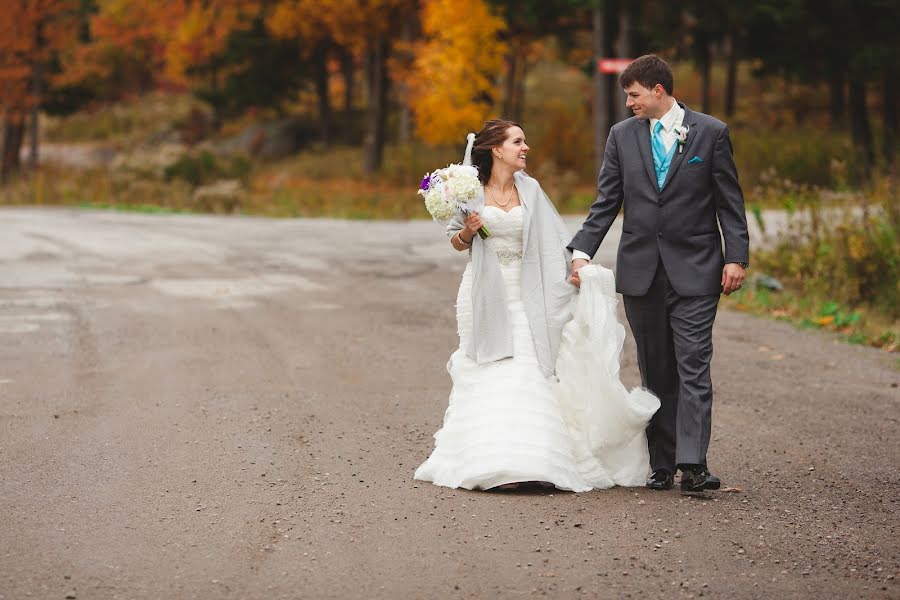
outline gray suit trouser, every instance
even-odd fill
[[[710,365],[712,354],[712,331],[720,295],[683,297],[674,292],[661,260],[649,290],[642,296],[623,296],[626,314],[635,338],[642,384],[659,397],[661,405],[651,420],[647,430],[651,466],[653,470],[666,469],[673,473],[679,465],[694,464],[705,465],[711,430],[712,392]]]

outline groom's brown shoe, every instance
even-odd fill
[[[701,492],[707,490],[718,490],[721,485],[719,478],[711,474],[705,466],[701,465],[689,466],[682,467],[682,474],[680,482],[680,487],[683,492]]]
[[[674,485],[674,480],[673,473],[666,469],[658,469],[653,471],[653,472],[647,480],[646,485],[647,488],[655,490],[665,490],[672,489]]]

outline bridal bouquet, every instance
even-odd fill
[[[469,204],[475,199],[481,187],[476,167],[457,164],[452,164],[447,167],[425,175],[417,192],[424,197],[425,206],[435,221],[446,224],[460,209],[467,216],[471,211]],[[490,234],[484,225],[478,232],[481,239],[486,239]]]

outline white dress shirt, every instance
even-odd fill
[[[657,122],[662,122],[663,127],[660,133],[667,153],[677,141],[677,136],[674,130],[677,127],[682,125],[684,117],[684,109],[673,99],[673,105],[660,119],[650,118],[650,134],[652,139],[653,132]],[[573,253],[572,259],[582,259],[590,261],[591,257],[587,254],[581,251],[576,249]]]
[[[667,153],[676,142],[677,136],[674,130],[678,126],[682,125],[684,117],[684,109],[675,101],[669,111],[660,119],[650,118],[650,135],[652,136],[657,122],[662,122],[663,126],[661,135]]]

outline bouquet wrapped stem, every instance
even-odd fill
[[[482,240],[486,239],[490,236],[490,232],[483,224],[482,227],[478,229],[477,233]],[[463,213],[468,216],[471,211],[465,208],[462,208]]]

